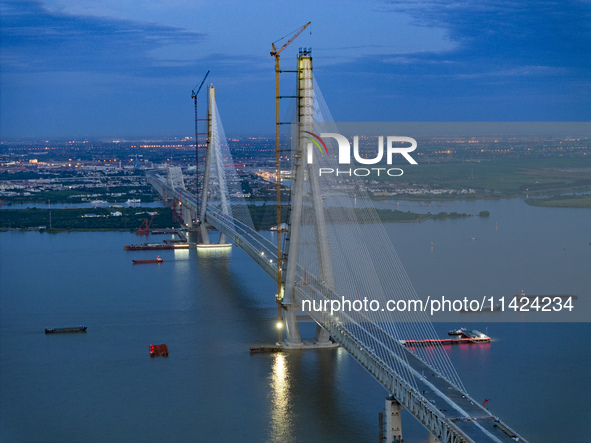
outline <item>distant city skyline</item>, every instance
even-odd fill
[[[207,82],[216,85],[218,105],[227,136],[270,135],[274,130],[274,74],[271,43],[309,21],[313,23],[282,55],[282,68],[293,69],[298,47],[311,47],[316,78],[335,121],[591,121],[591,2],[581,0],[531,3],[516,1],[485,2],[466,0],[452,3],[440,0],[423,1],[319,2],[306,1],[283,4],[270,1],[249,2],[223,1],[122,2],[115,0],[2,0],[0,7],[0,139],[27,138],[99,137],[132,138],[193,135],[193,104],[190,95],[207,70],[211,72]],[[291,93],[295,82],[287,74],[282,77],[282,92]],[[201,90],[201,104],[204,111],[206,91]]]

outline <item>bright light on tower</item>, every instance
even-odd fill
[[[281,321],[278,321],[276,325],[278,329],[282,329],[283,325]]]

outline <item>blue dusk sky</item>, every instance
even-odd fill
[[[282,54],[282,69],[294,69],[298,47],[311,47],[316,78],[335,121],[591,121],[591,2],[587,0],[534,1],[438,0],[303,1],[165,0],[2,0],[0,28],[0,135],[3,140],[24,137],[53,138],[191,136],[193,132],[193,104],[190,95],[207,70],[211,70],[207,83],[214,83],[226,135],[271,135],[274,130],[274,60],[269,54],[273,42],[311,20],[311,26]],[[292,93],[296,81],[285,73],[282,93]]]

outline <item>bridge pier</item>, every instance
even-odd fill
[[[317,325],[314,340],[319,346],[331,344],[330,337],[329,333],[325,330],[319,325]]]
[[[386,398],[385,403],[386,407],[385,412],[386,430],[385,434],[387,443],[402,443],[401,416],[402,405],[392,396]]]
[[[314,339],[308,339],[302,340],[300,335],[299,328],[296,316],[296,312],[299,308],[299,304],[282,304],[282,316],[286,334],[284,341],[277,345],[287,349],[330,349],[339,347],[339,345],[330,340],[330,335],[323,329],[317,325],[317,330]],[[321,334],[317,333],[320,328]]]
[[[282,313],[283,311],[283,317],[286,328],[285,347],[301,347],[303,343],[300,336],[299,329],[297,321],[294,310],[291,304],[287,305],[284,303]]]

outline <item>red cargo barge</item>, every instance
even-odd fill
[[[132,263],[135,264],[139,264],[158,263],[162,263],[163,261],[163,259],[158,256],[157,259],[147,260],[132,260]]]

